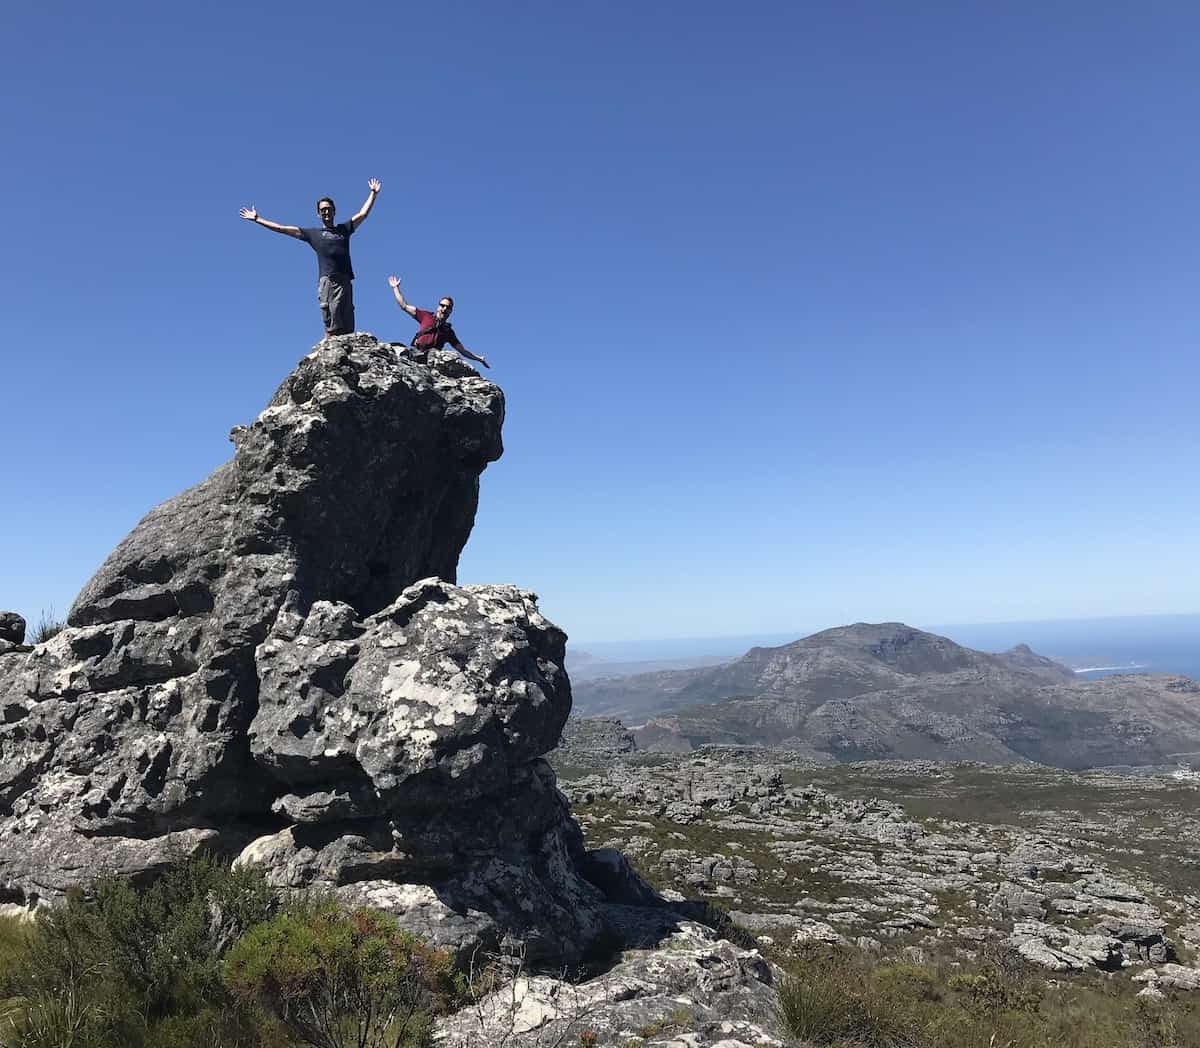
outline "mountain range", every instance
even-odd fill
[[[857,624],[830,629],[779,647],[755,647],[735,661],[715,666],[579,681],[574,688],[576,716],[618,716],[633,726],[639,748],[678,752],[709,744],[757,745],[788,749],[819,759],[843,761],[887,758],[973,760],[1001,763],[1032,761],[1068,768],[1174,763],[1200,754],[1200,685],[1186,677],[1152,674],[1114,676],[1096,681],[1078,681],[1073,671],[1020,645],[998,655],[977,651],[901,623]]]

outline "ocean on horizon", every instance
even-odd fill
[[[1076,675],[1082,680],[1095,679],[1120,673],[1166,673],[1182,675],[1200,681],[1200,615],[1166,615],[1064,620],[1023,621],[977,624],[935,625],[912,624],[971,648],[997,653],[1025,643],[1038,654],[1060,661],[1074,669],[1086,669]],[[754,646],[776,647],[819,631],[811,629],[797,632],[717,637],[676,638],[619,642],[615,641],[571,644],[603,660],[627,661],[675,659],[720,656],[734,660]]]

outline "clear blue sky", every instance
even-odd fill
[[[481,513],[461,565],[462,581],[516,582],[540,593],[544,610],[578,641],[807,630],[856,620],[981,621],[1194,611],[1200,608],[1197,226],[1200,7],[1189,3],[770,2],[315,4],[129,4],[15,4],[5,11],[1,182],[10,246],[0,262],[6,310],[0,376],[0,608],[65,611],[88,576],[149,508],[203,478],[230,455],[229,427],[250,421],[320,334],[311,250],[238,220],[243,204],[278,222],[312,224],[315,197],[329,193],[348,218],[378,176],[384,192],[354,243],[359,327],[392,340],[413,332],[384,282],[393,270],[419,306],[453,293],[460,336],[490,359],[509,400],[505,457],[484,474]]]

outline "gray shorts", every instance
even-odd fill
[[[318,286],[318,296],[325,328],[327,334],[347,334],[355,331],[355,322],[351,280],[336,277],[320,276]]]

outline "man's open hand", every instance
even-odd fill
[[[381,189],[381,182],[377,179],[373,178],[369,180],[368,185],[371,192],[378,194]]]
[[[400,279],[393,275],[389,275],[388,279],[388,283],[394,290],[398,289],[400,283]]]
[[[250,221],[256,221],[258,216],[256,210],[253,206],[248,208],[242,208],[240,211],[240,218]]]

